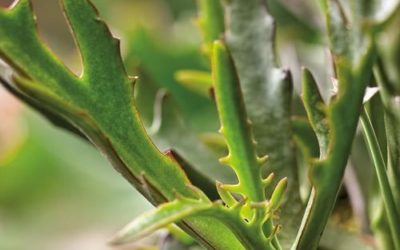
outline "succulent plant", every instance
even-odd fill
[[[399,72],[397,54],[400,45],[396,25],[399,21],[399,3],[395,1],[352,1],[320,0],[321,10],[325,18],[327,38],[334,69],[333,80],[337,88],[328,101],[324,100],[311,71],[302,69],[302,101],[305,113],[303,117],[295,117],[293,82],[290,71],[280,66],[276,50],[276,24],[284,22],[276,18],[285,16],[303,28],[302,32],[311,32],[282,2],[264,0],[198,0],[199,24],[204,40],[197,56],[202,61],[202,70],[189,68],[175,72],[178,85],[151,83],[160,80],[151,62],[139,69],[140,77],[128,75],[120,50],[119,40],[114,37],[89,0],[62,0],[62,5],[82,59],[83,69],[80,77],[71,72],[40,39],[30,1],[18,0],[9,9],[0,9],[0,57],[8,65],[1,75],[1,82],[10,92],[45,116],[53,123],[85,139],[104,154],[118,172],[154,205],[155,209],[135,219],[117,234],[111,244],[122,244],[144,237],[161,228],[169,227],[172,235],[192,238],[203,247],[213,249],[317,249],[338,197],[360,117],[377,178],[374,190],[384,198],[377,203],[363,204],[376,213],[370,214],[371,228],[381,249],[400,249],[400,191],[398,95]],[[153,56],[161,61],[157,67],[174,71],[163,54],[153,50]],[[305,185],[299,177],[299,172],[306,172],[310,180]],[[309,186],[306,201],[301,196],[301,186]],[[132,47],[133,54],[147,48]],[[225,164],[230,168],[214,170]],[[217,160],[223,152],[227,155]],[[220,124],[219,135],[216,128]]]

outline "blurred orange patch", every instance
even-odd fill
[[[10,157],[18,146],[21,145],[22,140],[24,136],[22,124],[20,120],[22,113],[22,104],[15,98],[4,89],[0,87],[0,151],[0,164]]]

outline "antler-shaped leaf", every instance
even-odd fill
[[[156,205],[176,198],[176,193],[185,197],[197,197],[192,189],[186,187],[191,183],[175,161],[159,152],[147,135],[134,104],[132,79],[126,74],[119,52],[119,42],[113,37],[104,23],[100,20],[94,7],[86,0],[63,0],[63,6],[81,53],[83,64],[83,75],[78,78],[67,69],[49,50],[40,40],[35,29],[35,20],[28,0],[20,0],[9,10],[0,9],[0,56],[8,62],[18,73],[10,87],[47,110],[66,120],[81,130],[108,158],[119,171],[143,194]],[[242,245],[230,230],[217,219],[210,217],[190,218],[179,225],[206,246],[213,249],[226,249],[230,247],[241,249]],[[217,238],[213,232],[220,232]]]
[[[271,233],[273,230],[273,225],[270,218],[264,220],[266,215],[276,210],[280,205],[282,194],[286,187],[287,181],[285,179],[278,184],[269,201],[269,206],[261,206],[259,207],[255,204],[265,202],[266,198],[265,190],[267,185],[271,183],[271,178],[262,179],[262,167],[268,158],[265,156],[260,159],[257,154],[250,123],[247,117],[245,108],[241,92],[239,81],[233,61],[225,45],[219,41],[215,41],[212,56],[212,68],[216,100],[221,123],[221,127],[220,132],[225,136],[229,151],[229,155],[221,159],[221,162],[232,167],[236,174],[238,179],[238,183],[233,185],[219,185],[219,192],[226,204],[233,207],[238,203],[231,193],[241,194],[242,201],[249,205],[244,206],[244,217],[249,220],[250,225],[254,225],[256,234]],[[274,235],[272,237],[275,247],[280,248],[279,244]]]
[[[241,83],[247,114],[253,125],[254,136],[258,143],[257,150],[261,155],[268,154],[270,158],[267,170],[276,174],[278,178],[288,177],[291,181],[289,188],[291,195],[298,194],[296,166],[294,159],[294,152],[291,141],[292,137],[290,125],[292,89],[291,77],[289,72],[278,67],[275,52],[274,38],[275,32],[274,19],[268,14],[266,1],[252,0],[245,1],[241,0],[232,0],[227,2],[226,10],[229,17],[227,23],[226,42],[232,54]]]
[[[250,123],[247,117],[241,93],[238,77],[232,60],[225,46],[220,42],[215,42],[213,52],[213,59],[212,63],[214,84],[217,105],[221,123],[220,133],[224,135],[229,149],[229,155],[221,159],[221,162],[232,167],[235,171],[238,178],[237,191],[254,202],[260,202],[265,200],[265,190],[262,183],[261,172],[261,167],[266,161],[268,157],[259,158],[256,153],[255,144],[251,130]]]
[[[101,148],[106,151],[116,151],[121,157],[121,161],[137,176],[145,172],[146,178],[163,186],[168,183],[177,183],[176,189],[183,194],[190,195],[185,186],[187,179],[176,167],[173,162],[161,155],[148,138],[141,123],[133,102],[133,87],[132,80],[127,76],[119,54],[119,48],[118,41],[112,37],[108,29],[98,18],[95,9],[85,0],[74,1],[68,0],[64,1],[64,9],[69,20],[82,55],[84,69],[81,77],[77,78],[62,65],[39,40],[34,28],[35,24],[28,1],[22,0],[10,11],[1,11],[1,29],[2,37],[8,37],[0,40],[0,49],[2,56],[16,68],[22,76],[15,80],[16,87],[22,92],[34,97],[38,101],[47,105],[49,109],[60,113],[72,123],[81,125],[86,124],[83,129],[86,134],[100,133],[108,143],[92,139]],[[172,198],[174,192],[170,189],[164,191],[163,196]],[[167,172],[164,180],[159,179],[161,169]],[[55,110],[54,102],[58,104],[60,110]],[[160,166],[157,170],[151,167],[155,165]],[[124,152],[128,147],[132,152]],[[94,125],[97,131],[93,130]]]
[[[327,128],[325,124],[324,114],[317,110],[310,109],[315,103],[316,98],[304,98],[310,119],[319,138],[320,145],[326,148],[326,155],[321,159],[315,161],[310,174],[311,181],[313,186],[305,215],[296,241],[291,249],[316,249],[329,216],[334,206],[337,194],[341,184],[352,142],[356,129],[364,95],[375,53],[371,37],[373,30],[365,26],[365,18],[369,9],[363,7],[361,2],[355,2],[354,22],[351,26],[339,1],[331,1],[325,0],[323,6],[326,17],[332,52],[333,53],[339,88],[338,93],[326,109]],[[304,91],[308,92],[304,96],[316,97],[318,94],[311,77],[306,75]],[[323,145],[328,141],[327,148]],[[324,139],[328,131],[328,137]]]
[[[303,209],[303,205],[300,199],[297,169],[293,144],[293,137],[291,123],[292,82],[290,72],[279,67],[275,55],[275,22],[268,12],[268,1],[252,0],[231,0],[226,2],[226,15],[228,16],[226,24],[226,42],[232,54],[240,80],[247,113],[253,124],[254,137],[258,143],[257,152],[261,155],[268,154],[269,158],[266,170],[275,174],[278,180],[285,177],[289,178],[287,198],[287,206],[283,204],[281,221],[286,229],[282,235],[282,241],[286,248],[291,245],[291,239],[296,233],[295,229],[300,223],[300,215]]]

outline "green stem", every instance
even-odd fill
[[[387,214],[390,229],[395,245],[396,250],[400,250],[400,216],[397,212],[396,206],[390,186],[386,170],[386,166],[381,150],[379,146],[378,141],[367,112],[364,107],[361,117],[361,121],[365,137],[375,168],[383,198],[385,210]]]

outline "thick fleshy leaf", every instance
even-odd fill
[[[281,247],[273,231],[274,226],[270,215],[279,208],[283,199],[283,194],[286,189],[287,183],[286,179],[282,180],[273,191],[269,202],[269,206],[257,205],[252,204],[262,204],[266,202],[266,187],[270,186],[271,178],[263,180],[262,175],[262,167],[267,162],[268,156],[258,157],[256,150],[256,143],[253,138],[251,124],[247,117],[238,76],[235,67],[233,60],[225,44],[220,41],[215,41],[212,53],[212,65],[213,83],[215,91],[216,101],[221,124],[220,133],[225,137],[229,152],[227,156],[219,160],[224,164],[229,165],[235,171],[239,183],[230,185],[219,185],[219,192],[225,203],[234,208],[240,201],[235,202],[235,200],[230,192],[241,195],[241,200],[251,205],[245,205],[241,211],[241,215],[248,220],[257,228],[262,231],[253,233],[264,235],[269,239],[275,248],[280,249]]]
[[[327,108],[326,115],[330,132],[328,140],[327,154],[313,165],[310,174],[311,182],[313,186],[306,211],[296,240],[291,249],[313,249],[317,248],[319,241],[335,203],[341,184],[353,140],[357,126],[364,95],[370,76],[375,53],[371,37],[373,29],[368,29],[364,24],[367,15],[356,7],[365,6],[360,2],[354,2],[353,22],[350,24],[341,1],[322,1],[330,40],[330,47],[334,57],[334,61],[338,82],[338,93]]]
[[[134,103],[132,79],[126,74],[120,55],[118,42],[99,18],[96,9],[86,0],[63,0],[64,9],[71,26],[83,59],[83,73],[81,77],[75,76],[61,63],[41,41],[38,36],[30,3],[26,0],[19,0],[10,10],[0,9],[0,56],[8,62],[18,74],[12,86],[16,90],[33,99],[42,106],[76,126],[105,154],[118,171],[154,204],[158,204],[174,199],[177,193],[183,196],[194,197],[194,190],[186,188],[190,181],[177,163],[161,153],[154,145],[147,135]],[[215,218],[193,218],[179,225],[206,246],[222,250],[229,244],[240,249],[241,245],[231,231]],[[215,231],[221,232],[218,238],[213,235]]]
[[[257,150],[260,155],[269,155],[270,159],[267,170],[275,173],[278,178],[288,177],[292,180],[288,187],[294,195],[298,190],[296,184],[296,165],[294,159],[294,152],[290,142],[292,138],[290,124],[290,109],[292,93],[291,77],[289,72],[279,68],[276,62],[274,47],[274,21],[261,1],[253,0],[248,1],[232,0],[227,3],[227,12],[230,17],[227,25],[226,42],[233,56],[241,84],[246,110],[249,118],[253,124],[254,137],[258,143]]]
[[[288,248],[299,224],[303,207],[300,197],[299,191],[298,168],[296,164],[291,124],[292,82],[290,72],[279,67],[275,53],[275,22],[268,12],[266,2],[257,0],[229,0],[226,5],[226,13],[229,17],[226,26],[225,39],[234,59],[241,85],[247,114],[253,125],[254,138],[257,142],[257,151],[259,155],[269,155],[269,160],[265,172],[273,172],[276,176],[276,181],[286,177],[290,180],[288,184],[288,200],[282,207],[282,218],[281,222],[286,229],[281,236],[285,242],[284,248]],[[293,219],[285,220],[289,217]]]
[[[257,155],[251,129],[250,122],[248,121],[241,92],[239,81],[233,61],[226,47],[223,43],[218,41],[214,44],[212,65],[213,79],[217,105],[221,123],[221,127],[220,132],[225,138],[227,142],[229,153],[226,157],[221,159],[221,162],[232,167],[238,177],[238,191],[251,200],[255,202],[261,202],[265,200],[265,195],[262,183],[261,172],[261,168],[265,161],[261,160]]]

